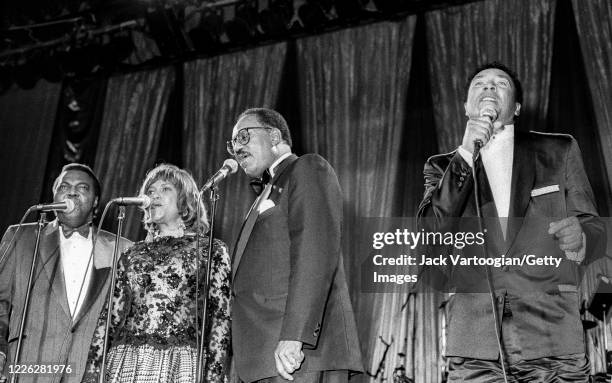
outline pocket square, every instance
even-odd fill
[[[551,185],[539,188],[533,189],[531,192],[531,197],[534,197],[555,192],[559,192],[560,189],[558,184],[554,184],[556,185]]]
[[[258,213],[260,214],[271,208],[275,206],[275,204],[272,200],[268,199],[266,199],[261,202],[258,207]]]

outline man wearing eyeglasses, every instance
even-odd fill
[[[247,110],[239,116],[227,148],[236,159],[247,175],[261,181],[260,194],[248,213],[234,248],[232,273],[233,279],[232,341],[236,365],[240,379],[245,382],[281,382],[285,380],[300,382],[347,382],[350,371],[362,371],[362,363],[355,322],[346,283],[341,252],[342,195],[336,174],[328,162],[318,155],[310,154],[298,157],[291,152],[292,139],[286,122],[279,113],[269,109],[257,108]]]

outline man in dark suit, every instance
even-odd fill
[[[246,218],[234,249],[232,329],[235,362],[240,379],[245,382],[294,380],[299,382],[346,381],[350,371],[362,371],[362,363],[356,327],[347,287],[341,252],[341,227],[343,203],[339,184],[333,168],[320,156],[311,154],[298,157],[291,153],[291,136],[286,122],[280,114],[272,110],[258,108],[247,110],[240,115],[232,133],[232,140],[228,142],[228,150],[237,160],[247,175],[253,178],[263,178],[262,192],[254,203]]]
[[[31,297],[18,364],[26,366],[25,373],[17,375],[20,382],[82,382],[92,337],[105,299],[108,286],[115,236],[102,230],[93,250],[93,242],[96,228],[91,225],[100,194],[100,184],[92,170],[84,164],[69,164],[64,167],[53,185],[54,202],[59,202],[70,199],[75,205],[72,211],[58,212],[57,219],[45,225],[41,232],[39,254],[34,274]],[[0,276],[0,371],[4,370],[5,377],[14,367],[9,368],[15,357],[21,317],[36,237],[37,224],[25,224],[20,227],[11,225],[4,235],[0,247]],[[128,248],[131,242],[121,239],[121,250]]]
[[[571,136],[518,131],[514,129],[515,119],[521,111],[522,87],[514,72],[499,63],[492,63],[477,69],[470,78],[465,109],[468,118],[462,144],[455,152],[430,157],[425,166],[425,195],[419,209],[420,224],[431,231],[464,231],[471,226],[469,217],[477,217],[474,189],[478,185],[481,210],[484,221],[486,258],[515,259],[528,255],[539,263],[488,268],[490,273],[483,267],[454,266],[447,275],[450,286],[457,291],[449,300],[447,354],[450,358],[449,381],[490,382],[504,381],[499,355],[503,355],[509,381],[587,382],[589,370],[579,315],[578,284],[578,266],[589,262],[603,253],[605,247],[604,228],[598,218],[593,196],[576,142]],[[483,257],[483,246],[464,249],[463,258]],[[474,162],[474,153],[480,143],[482,147]],[[497,308],[498,317],[494,319],[493,306]],[[475,184],[472,174],[473,167],[477,175]]]

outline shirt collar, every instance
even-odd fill
[[[494,137],[496,137],[496,139],[510,139],[514,137],[514,124],[504,125],[504,129],[494,134]]]
[[[291,152],[288,152],[282,155],[268,168],[271,178],[273,178],[275,174],[275,169],[281,162],[292,154]]]

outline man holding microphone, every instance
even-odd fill
[[[593,194],[586,175],[577,143],[570,135],[524,132],[514,128],[521,110],[522,87],[515,73],[500,63],[491,63],[478,68],[470,78],[465,107],[467,120],[462,144],[454,152],[433,156],[425,164],[425,195],[419,209],[420,224],[429,230],[451,230],[460,219],[480,216],[485,218],[486,247],[466,249],[464,255],[519,257],[528,253],[540,257],[552,256],[562,259],[560,266],[505,266],[488,270],[456,266],[448,276],[450,284],[458,293],[450,297],[447,354],[450,358],[449,382],[502,382],[505,374],[508,381],[524,381],[587,382],[589,370],[579,313],[577,266],[591,262],[605,250],[604,228],[597,216]]]

